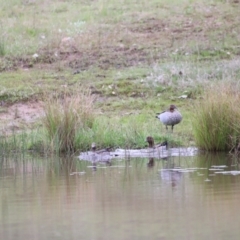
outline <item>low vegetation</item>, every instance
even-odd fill
[[[151,135],[159,142],[167,138],[171,143],[189,146],[196,143],[202,148],[209,150],[230,149],[220,139],[216,143],[217,136],[211,138],[217,145],[212,147],[199,139],[200,131],[197,127],[196,118],[193,119],[192,106],[205,92],[206,86],[213,84],[217,85],[223,81],[231,85],[236,83],[240,77],[239,65],[240,41],[239,37],[240,27],[239,1],[224,1],[214,0],[210,2],[205,0],[170,1],[164,0],[156,1],[152,0],[128,1],[105,0],[93,1],[57,0],[40,2],[36,1],[0,0],[0,15],[4,22],[0,20],[0,114],[4,115],[10,105],[18,102],[45,101],[45,119],[36,123],[32,126],[22,124],[13,135],[18,134],[22,130],[26,134],[28,148],[53,152],[86,150],[94,140],[100,147],[142,147],[146,136]],[[154,119],[155,113],[163,110],[173,102],[183,114],[183,121],[172,135],[167,134],[159,122]],[[91,114],[85,118],[80,114],[85,103],[78,98],[87,94],[81,89],[89,89],[88,98],[94,99],[87,110]],[[237,140],[238,126],[235,130],[229,133],[227,139],[234,145]],[[3,120],[0,126],[9,127]],[[30,133],[29,128],[33,129],[34,134]],[[36,127],[38,133],[35,137]]]
[[[91,149],[91,145],[94,141],[98,148],[142,148],[147,147],[146,137],[150,135],[154,137],[156,143],[160,143],[167,140],[170,146],[178,146],[186,140],[186,136],[180,133],[179,128],[175,126],[174,133],[167,132],[165,128],[154,116],[151,112],[145,112],[138,114],[112,117],[110,118],[99,113],[96,114],[93,102],[93,96],[84,94],[80,94],[69,98],[68,94],[58,98],[52,98],[47,101],[44,109],[45,115],[42,119],[43,126],[39,126],[36,130],[25,130],[20,133],[12,132],[10,136],[1,136],[0,147],[2,150],[2,157],[11,153],[15,153],[20,159],[26,150],[32,151],[47,155],[53,153],[66,153],[70,154]],[[185,144],[190,146],[190,141]]]
[[[50,146],[49,150],[53,152],[73,152],[77,150],[87,150],[91,147],[91,143],[95,142],[99,148],[104,147],[110,147],[114,148],[118,147],[127,148],[137,148],[147,146],[146,140],[146,136],[150,135],[155,138],[156,142],[160,142],[164,140],[168,140],[170,144],[179,144],[178,140],[172,138],[170,133],[165,132],[163,125],[161,134],[161,124],[154,116],[148,113],[130,116],[116,116],[110,118],[102,115],[94,106],[94,97],[88,90],[83,90],[73,96],[66,93],[62,96],[52,97],[46,101],[44,110],[46,115],[42,118],[44,130],[45,129],[48,137],[42,142],[42,146],[46,145]]]

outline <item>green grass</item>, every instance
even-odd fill
[[[116,136],[116,146],[143,146],[145,136],[157,132],[157,127],[153,132],[146,126],[146,130],[141,130],[141,126],[147,125],[154,113],[164,110],[169,104],[174,103],[179,107],[185,119],[178,127],[177,138],[176,142],[186,145],[193,143],[191,106],[204,92],[205,86],[216,82],[227,81],[234,83],[238,81],[240,76],[239,65],[240,42],[239,38],[240,26],[239,4],[232,1],[183,0],[179,1],[156,0],[146,1],[117,0],[81,1],[70,0],[66,1],[54,0],[45,2],[12,0],[8,1],[0,0],[0,17],[5,20],[0,21],[0,101],[7,106],[19,101],[26,101],[34,99],[45,100],[45,95],[63,94],[66,89],[74,95],[78,92],[79,88],[89,88],[96,99],[94,107],[109,120],[109,133],[101,133],[101,128],[106,128],[106,119],[102,124],[98,116],[92,128],[83,130],[90,136],[85,140],[77,135],[73,143],[78,147],[86,149],[91,141],[99,139],[99,146],[111,145],[112,140],[110,136]],[[119,133],[113,123],[121,123],[123,118],[127,118],[128,122],[123,130],[133,137],[117,137]],[[135,125],[131,121],[132,116],[136,117],[136,124],[140,129],[134,133]],[[144,123],[138,120],[138,116],[149,116]],[[162,139],[162,135],[155,134],[156,138]],[[101,139],[102,134],[107,137]],[[79,135],[82,130],[78,128]]]
[[[25,155],[30,152],[34,151],[42,154],[43,153],[47,153],[48,147],[47,149],[47,144],[43,144],[45,141],[46,143],[45,138],[42,129],[37,128],[34,130],[24,129],[24,130],[20,132],[20,133],[13,130],[9,135],[1,135],[0,140],[0,147],[1,151],[0,158],[2,160],[7,159],[10,155],[12,159],[24,159]]]
[[[150,61],[163,56],[167,53],[178,54],[193,54],[197,52],[200,57],[205,58],[222,55],[221,48],[230,49],[234,54],[239,42],[237,35],[239,28],[239,17],[237,5],[226,2],[216,1],[190,1],[170,2],[165,0],[159,1],[148,1],[144,0],[138,1],[108,1],[104,0],[92,2],[80,1],[45,1],[45,3],[13,1],[7,2],[0,0],[1,7],[0,15],[4,21],[2,33],[7,33],[5,37],[7,41],[6,48],[6,55],[14,56],[31,55],[37,52],[41,56],[49,52],[53,54],[58,50],[59,44],[64,37],[73,37],[77,47],[82,54],[82,59],[86,57],[91,63],[97,63],[91,55],[95,52],[101,58],[108,55],[109,63],[128,64],[131,57],[135,55],[135,61]],[[121,55],[129,50],[129,55]],[[114,53],[118,48],[118,55]]]
[[[43,119],[43,127],[39,127],[34,130],[26,130],[19,132],[13,132],[9,135],[5,135],[1,136],[0,141],[1,157],[9,156],[11,154],[15,154],[22,159],[27,152],[35,152],[46,155],[63,153],[72,154],[76,152],[89,150],[94,141],[98,148],[105,148],[109,147],[114,148],[144,148],[148,146],[146,139],[147,136],[152,136],[156,144],[167,140],[170,147],[179,146],[185,144],[187,146],[191,145],[190,141],[179,130],[179,126],[175,127],[174,133],[167,132],[164,126],[157,119],[147,112],[141,114],[128,116],[118,116],[110,118],[106,116],[93,116],[88,108],[87,115],[83,114],[83,110],[76,109],[76,98],[72,98],[70,102],[63,100],[57,99],[51,101],[51,106],[48,101],[45,109],[46,115]],[[65,101],[63,105],[59,104]],[[79,111],[77,115],[75,111]]]
[[[182,137],[178,133],[173,134],[166,132],[162,124],[155,118],[155,114],[148,111],[135,115],[112,116],[111,118],[101,115],[99,111],[94,108],[94,97],[89,90],[80,89],[79,93],[72,96],[71,93],[67,92],[62,96],[56,96],[47,100],[45,104],[45,115],[43,119],[43,127],[46,131],[48,139],[47,142],[50,142],[50,150],[56,152],[73,152],[77,150],[88,150],[93,142],[95,142],[99,148],[104,147],[111,147],[115,148],[119,147],[126,148],[139,148],[147,146],[146,139],[147,136],[153,136],[156,142],[168,141],[170,145],[180,145],[182,142]],[[42,142],[43,145],[47,143]]]
[[[104,116],[97,118],[93,125],[92,129],[79,129],[76,140],[76,145],[78,149],[89,149],[92,142],[95,142],[99,148],[107,147],[120,148],[143,148],[147,146],[146,137],[150,136],[154,137],[156,143],[159,143],[168,140],[170,146],[174,146],[179,145],[183,142],[182,139],[183,139],[179,134],[175,133],[176,134],[167,133],[165,129],[158,120],[154,118],[150,119],[147,114],[143,114],[135,116],[115,117],[110,119]]]
[[[214,85],[208,88],[200,101],[194,105],[194,111],[193,128],[197,146],[203,149],[210,151],[221,151],[232,150],[238,144],[239,140],[240,124],[239,125],[240,111],[238,105],[240,99],[239,88],[239,84],[231,85],[228,81],[223,83],[218,85],[219,86]]]

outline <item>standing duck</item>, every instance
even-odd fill
[[[155,117],[158,118],[165,126],[166,124],[166,129],[168,130],[168,128],[167,126],[171,126],[173,132],[173,126],[181,122],[182,118],[182,116],[180,112],[177,109],[175,105],[170,105],[169,109],[160,113],[156,113],[159,114]]]

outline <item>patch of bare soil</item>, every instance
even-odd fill
[[[135,47],[126,47],[122,46],[116,47],[110,46],[101,50],[93,49],[89,51],[81,52],[69,55],[65,55],[65,60],[70,68],[75,69],[85,70],[93,66],[98,67],[102,69],[117,68],[122,68],[132,66],[136,66],[146,61],[149,57],[147,52],[142,49],[139,49]]]
[[[3,134],[7,134],[12,132],[15,131],[15,132],[21,130],[24,126],[28,126],[32,124],[38,120],[39,118],[43,116],[44,112],[43,107],[43,103],[39,101],[34,101],[30,102],[22,102],[16,103],[10,106],[3,106],[1,107],[0,118],[0,125]]]

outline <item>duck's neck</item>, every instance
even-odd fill
[[[154,148],[154,141],[150,141],[148,142],[149,144],[149,148]]]

